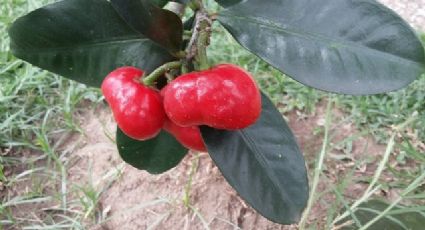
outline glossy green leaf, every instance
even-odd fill
[[[166,48],[173,51],[181,50],[183,35],[183,25],[181,20],[178,15],[170,11],[160,8],[151,2],[151,0],[111,0],[111,3],[124,20],[134,29],[154,41]]]
[[[91,86],[99,87],[102,81],[107,74],[118,67],[127,65],[139,67],[149,72],[165,62],[173,60],[172,56],[163,48],[131,29],[120,17],[108,1],[104,0],[64,0],[36,10],[20,18],[14,22],[9,31],[11,42],[11,49],[14,55],[39,67]]]
[[[201,131],[211,157],[231,186],[255,209],[265,217],[275,222],[283,224],[289,224],[298,222],[306,205],[308,197],[308,181],[305,164],[302,154],[290,129],[281,115],[270,100],[263,93],[262,98],[262,111],[261,116],[257,122],[249,127],[238,131],[230,131],[218,130],[207,127],[201,127]]]
[[[138,169],[147,171],[152,174],[160,174],[176,166],[188,152],[188,150],[178,143],[175,138],[163,130],[155,138],[145,141],[139,141],[126,136],[118,127],[117,129],[116,136],[117,148],[122,159],[127,163]]]
[[[272,65],[301,83],[322,90],[340,93],[353,94],[371,94],[385,92],[402,88],[417,78],[425,69],[425,55],[421,43],[412,29],[395,13],[381,4],[373,0],[323,0],[319,1],[303,0],[257,0],[233,1],[221,1],[222,5],[230,6],[220,13],[218,19],[231,34],[237,39],[240,44]]]
[[[409,207],[400,205],[395,207],[386,215],[373,224],[369,229],[377,229],[400,230],[420,230],[424,229],[425,223],[425,211],[423,207]],[[362,226],[380,214],[387,208],[388,208],[389,204],[383,201],[379,200],[372,200],[360,205],[355,212],[353,212],[359,222]],[[343,230],[354,230],[358,228],[353,220],[353,224],[340,228]],[[351,219],[349,217],[336,224],[340,225]]]

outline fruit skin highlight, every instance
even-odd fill
[[[187,73],[176,78],[161,90],[165,112],[170,120],[176,124],[183,127],[192,126],[205,125],[219,129],[233,130],[245,128],[254,123],[260,115],[261,109],[261,96],[257,85],[251,75],[243,69],[235,65],[229,64],[222,64],[204,71]]]
[[[159,93],[159,91],[144,85],[140,82],[140,78],[143,74],[143,71],[134,67],[127,66],[125,67],[121,67],[108,74],[102,83],[101,88],[103,95],[111,108],[115,119],[119,128],[128,136],[134,139],[141,140],[146,140],[155,137],[160,131],[164,124],[166,117],[162,103],[162,99]]]
[[[172,135],[184,146],[189,149],[201,152],[205,152],[208,150],[207,149],[201,135],[200,130],[198,126],[194,126],[184,127],[178,125],[174,123],[168,119],[167,118],[165,122],[163,128]]]

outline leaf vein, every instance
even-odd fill
[[[335,46],[335,43],[338,43],[338,45],[348,48],[354,48],[362,50],[371,54],[371,56],[376,56],[376,53],[380,54],[385,57],[389,60],[393,60],[399,62],[407,63],[407,65],[417,65],[425,68],[423,63],[419,62],[420,61],[413,60],[375,49],[365,46],[360,46],[356,43],[345,40],[339,39],[333,39],[323,35],[315,33],[310,33],[302,31],[299,31],[288,29],[283,28],[274,23],[267,20],[261,20],[258,18],[249,17],[237,15],[233,15],[222,13],[220,13],[220,16],[237,19],[244,21],[248,23],[256,24],[270,28],[273,30],[290,34],[303,38],[307,40],[319,41],[325,43]]]
[[[79,43],[76,45],[71,46],[71,45],[66,46],[54,47],[31,48],[27,49],[28,48],[22,48],[18,46],[13,48],[15,52],[23,52],[31,54],[36,53],[42,53],[58,51],[76,50],[76,48],[82,49],[87,48],[95,47],[108,46],[115,44],[126,43],[145,42],[149,42],[150,40],[146,38],[140,38],[122,39],[125,38],[130,38],[128,37],[121,37],[115,39],[117,40],[99,41],[95,41],[84,43]]]
[[[272,170],[267,170],[271,168],[264,156],[260,154],[254,154],[254,156],[258,161],[262,167],[266,169],[266,170],[264,170],[269,177],[271,182],[272,182],[273,188],[277,193],[277,194],[281,194],[282,190],[285,194],[287,198],[288,197],[284,189],[279,189],[281,186],[277,183],[278,179],[274,174],[270,172]],[[255,143],[247,133],[243,130],[238,130],[241,134],[242,139],[244,139],[254,151],[254,153],[259,153],[262,151],[260,151]]]

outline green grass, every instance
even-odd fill
[[[402,122],[412,116],[415,112],[419,113],[419,118],[412,126],[412,134],[419,140],[425,140],[425,74],[406,88],[398,91],[380,95],[356,97],[352,96],[342,96],[338,97],[338,102],[343,109],[349,113],[354,115],[354,123],[362,128],[370,130],[380,143],[387,141],[389,128]]]
[[[83,109],[81,105],[90,102],[95,103],[100,100],[99,90],[89,88],[45,71],[41,70],[13,57],[9,51],[8,44],[7,28],[16,17],[45,4],[49,1],[29,1],[17,0],[3,2],[0,6],[0,120],[0,181],[3,187],[1,192],[0,219],[0,230],[5,223],[8,228],[15,228],[19,229],[25,226],[35,226],[59,228],[67,228],[76,224],[75,219],[83,219],[79,213],[82,205],[78,200],[66,200],[71,192],[67,190],[67,169],[69,161],[69,153],[59,151],[60,145],[66,141],[71,133],[80,132],[79,122],[76,117]],[[44,208],[48,203],[59,204],[58,212],[44,212],[38,209],[40,205]],[[75,197],[85,197],[91,194],[75,192]],[[28,205],[34,208],[27,209]]]
[[[305,86],[285,76],[239,46],[234,39],[219,26],[215,26],[209,52],[211,63],[233,62],[251,71],[263,89],[273,100],[284,114],[292,113],[296,110],[301,119],[317,115],[317,107],[329,103],[326,126],[318,126],[316,135],[326,137],[321,148],[316,150],[318,156],[308,158],[312,184],[324,183],[327,189],[312,194],[311,207],[321,202],[322,198],[331,195],[336,198],[326,212],[326,221],[310,220],[308,211],[303,220],[307,229],[313,229],[317,226],[332,228],[340,219],[340,210],[344,207],[348,210],[345,216],[350,217],[355,224],[359,224],[354,214],[358,204],[376,196],[372,191],[388,191],[399,188],[401,196],[392,204],[407,203],[419,210],[424,208],[424,190],[421,179],[425,170],[425,161],[423,145],[425,138],[425,75],[406,88],[400,91],[380,95],[359,97],[327,94]],[[1,184],[0,229],[4,226],[13,229],[31,228],[46,229],[83,229],[96,223],[107,221],[98,207],[100,195],[109,187],[99,188],[90,181],[76,186],[69,186],[67,170],[72,164],[69,152],[62,152],[59,147],[71,133],[81,132],[78,115],[98,103],[100,99],[99,90],[92,89],[39,69],[13,57],[9,51],[8,45],[7,28],[13,20],[27,12],[52,1],[34,0],[13,0],[0,4],[0,122],[0,180]],[[354,160],[342,176],[335,181],[327,172],[333,166],[346,164],[344,160],[332,157],[331,153],[344,146],[346,156],[351,154],[350,143],[360,137],[369,135],[388,149],[376,158]],[[340,127],[334,124],[354,124],[360,133],[338,143],[333,143],[333,133]],[[344,196],[350,186],[357,183],[366,183],[370,186],[363,195],[354,199]],[[373,175],[366,175],[360,178],[354,175],[357,169],[372,164],[377,167]],[[331,108],[343,111],[345,117],[337,118],[329,112]],[[107,180],[112,181],[119,177],[119,173],[112,176]],[[56,207],[48,211],[40,211],[48,207]],[[186,196],[187,205],[192,205]],[[382,216],[387,215],[391,210],[387,210]],[[388,182],[387,177],[395,178]]]

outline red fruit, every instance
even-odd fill
[[[143,71],[134,67],[121,67],[111,72],[104,80],[101,87],[102,92],[111,108],[115,119],[119,127],[125,134],[134,139],[143,140],[149,139],[155,137],[160,131],[163,126],[166,116],[162,104],[162,99],[157,90],[147,87],[139,82],[139,78],[143,75]]]
[[[206,125],[214,128],[232,130],[244,128],[254,123],[259,117],[261,110],[261,96],[258,87],[250,74],[241,68],[237,66],[229,64],[222,64],[205,71],[188,73],[180,76],[161,90],[165,111],[170,120],[181,126],[187,126]]]
[[[189,149],[195,150],[197,151],[206,152],[207,150],[204,142],[201,135],[200,130],[198,126],[194,126],[184,127],[178,125],[174,123],[168,119],[167,118],[165,122],[163,128],[168,132],[174,136],[182,145]]]

